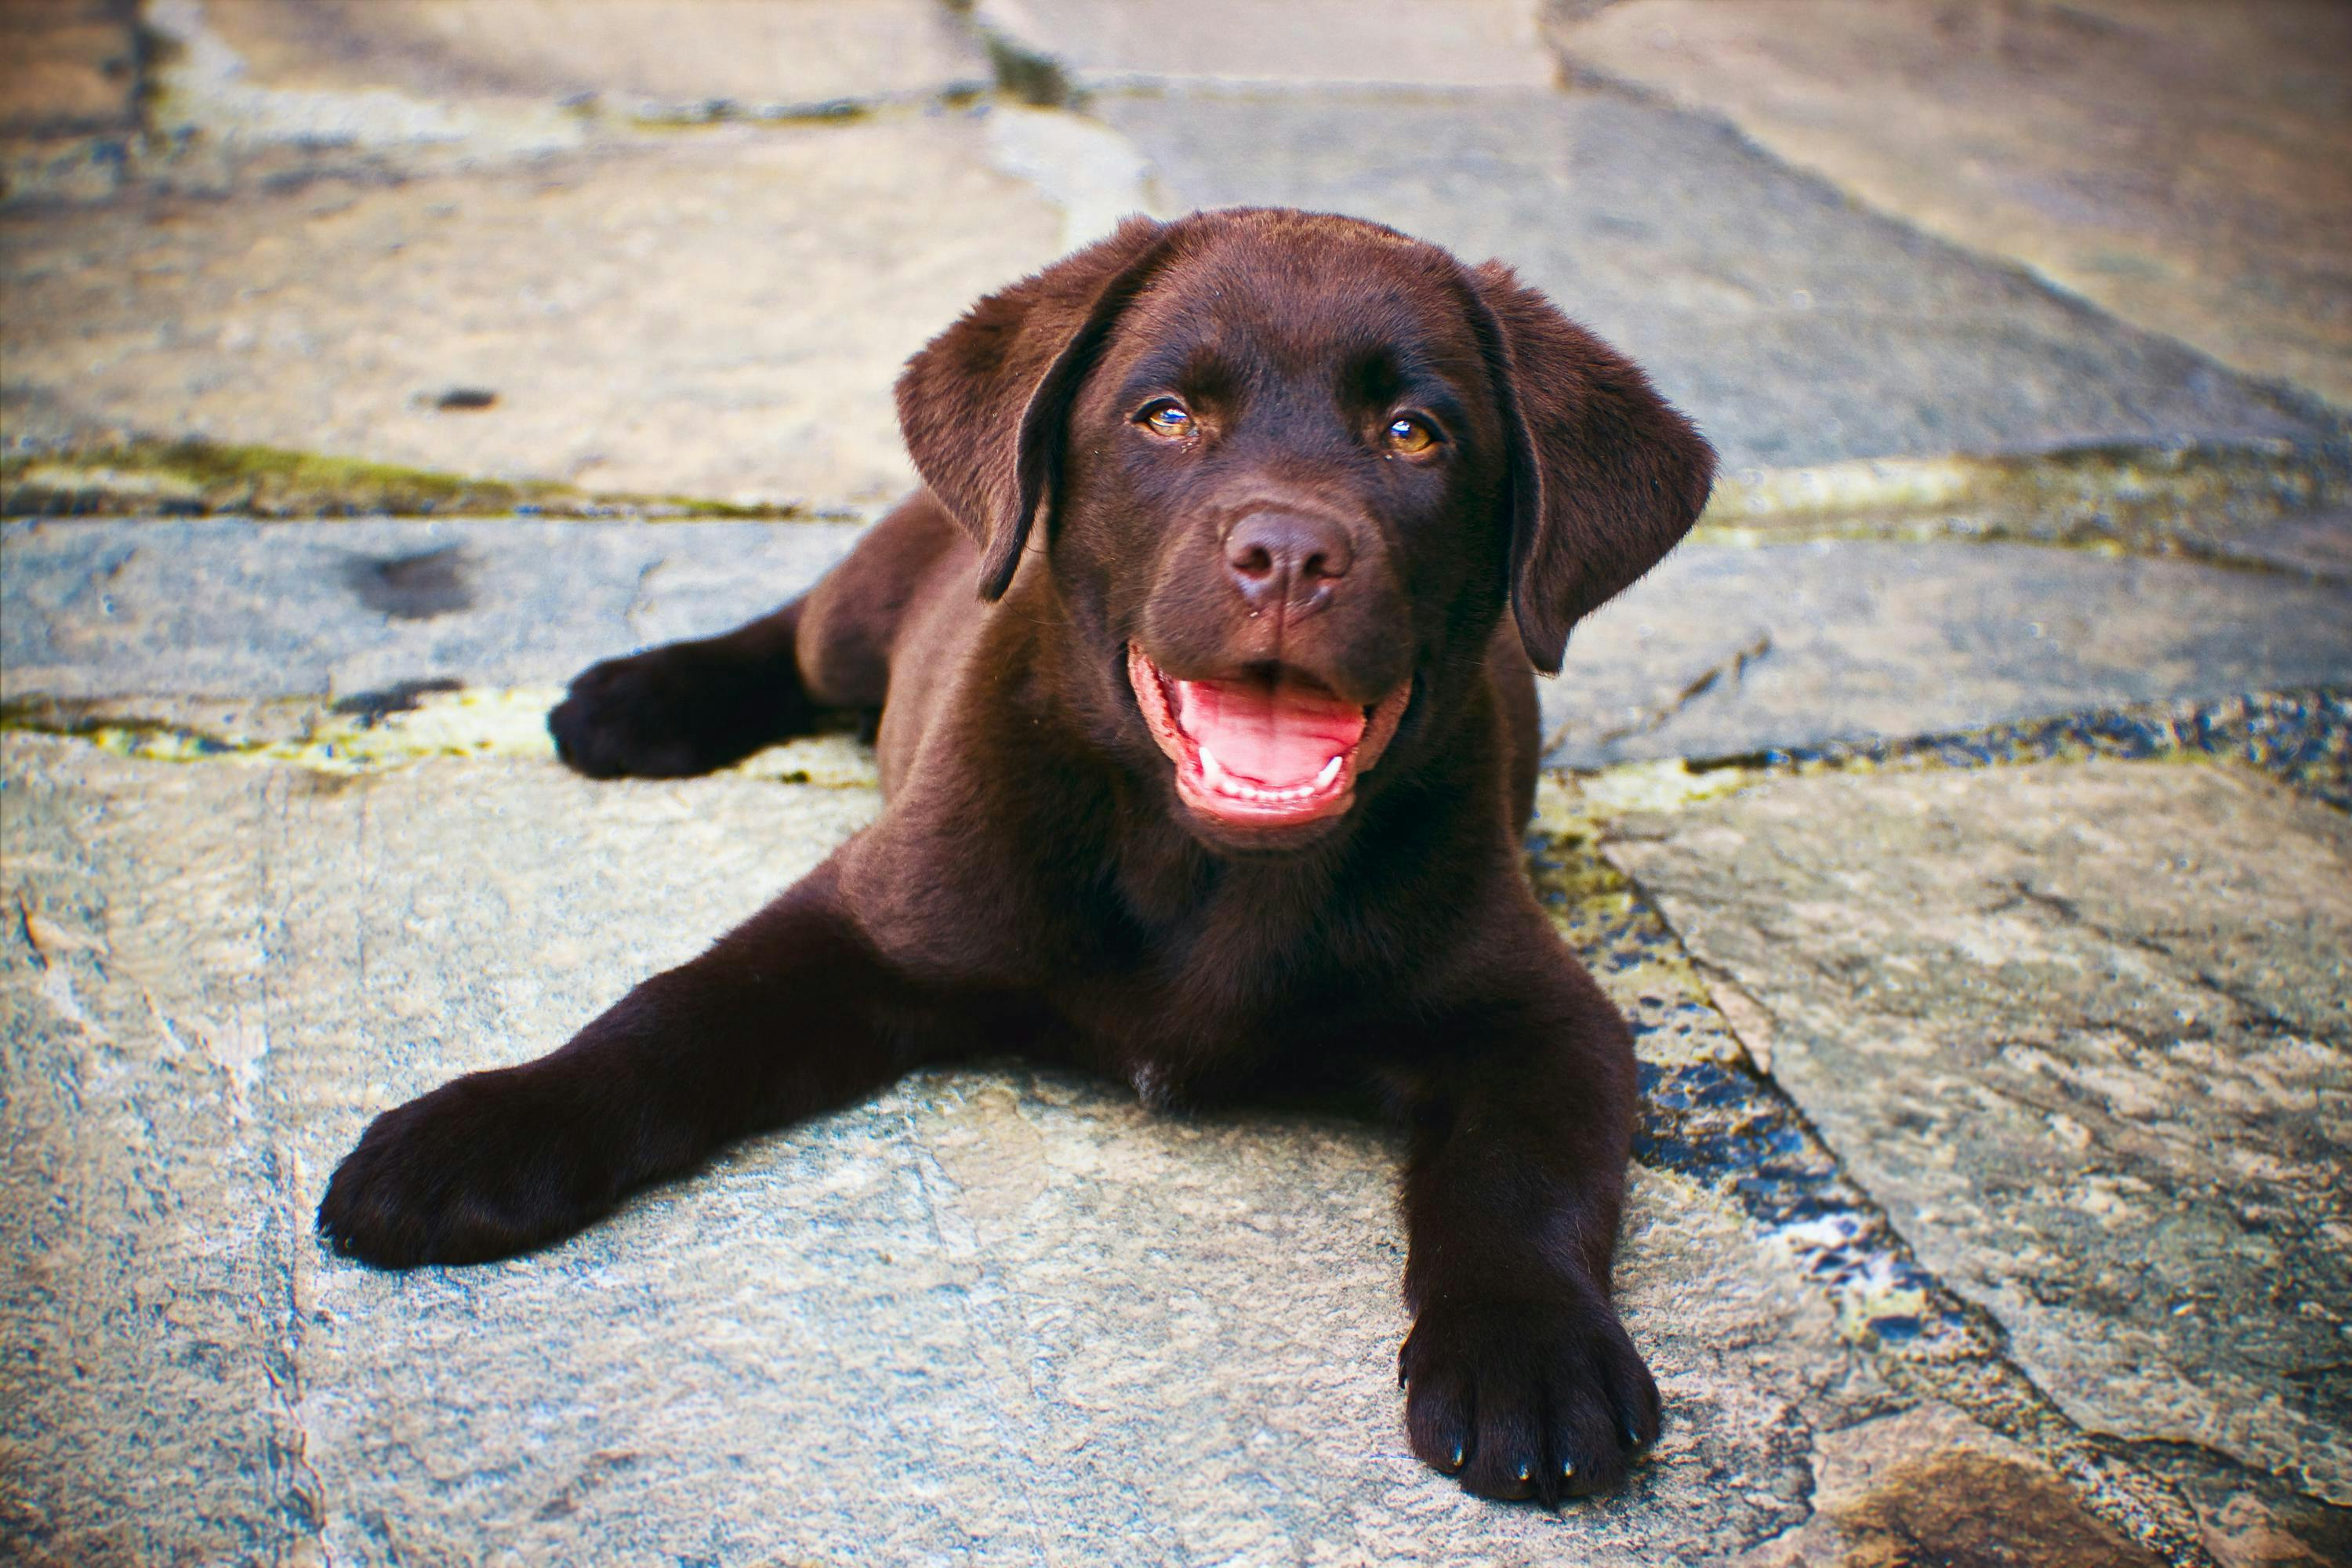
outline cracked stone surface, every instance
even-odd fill
[[[446,763],[338,781],[288,769],[126,762],[64,739],[3,736],[11,930],[0,949],[7,1079],[0,1325],[18,1351],[0,1371],[0,1426],[18,1483],[0,1518],[5,1550],[29,1562],[261,1556],[310,1542],[338,1562],[793,1557],[1000,1562],[1277,1560],[1653,1563],[1769,1540],[1802,1521],[1819,1435],[1903,1406],[1837,1339],[1829,1309],[1724,1203],[1669,1173],[1643,1174],[1628,1224],[1622,1296],[1667,1399],[1668,1434],[1628,1493],[1559,1517],[1476,1503],[1410,1458],[1393,1376],[1401,1257],[1388,1140],[1350,1121],[1267,1115],[1157,1121],[1113,1089],[1009,1068],[919,1077],[868,1105],[744,1146],[551,1253],[478,1269],[386,1276],[323,1254],[306,1227],[323,1178],[370,1114],[448,1075],[548,1048],[648,969],[682,959],[871,816],[873,793],[730,780],[594,786],[543,763]]]
[[[1687,544],[1628,595],[1577,629],[1565,675],[1539,684],[1555,762],[1583,767],[1683,755],[1705,757],[1984,725],[2160,697],[2209,698],[2352,679],[2352,592],[2340,584],[2285,582],[2178,560],[2134,561],[2024,546],[1830,542],[1782,548]],[[850,524],[487,521],[263,523],[215,521],[18,521],[0,529],[6,615],[0,618],[0,695],[56,698],[339,695],[432,678],[492,686],[559,684],[590,662],[666,639],[713,634],[764,613],[808,586],[856,538]]]
[[[2246,373],[2294,382],[2349,405],[2352,402],[2352,14],[2332,4],[2263,3],[2218,8],[2188,0],[2086,0],[2083,5],[1953,7],[1924,0],[1795,0],[1765,6],[1710,5],[1702,0],[1637,0],[1590,9],[1552,34],[1570,63],[1635,82],[1697,112],[1724,116],[1773,153],[1828,176],[1863,203],[1979,251],[2010,258],[2138,326],[2192,342]]]
[[[866,508],[892,500],[914,482],[897,434],[889,391],[902,361],[981,295],[1060,254],[1062,214],[1033,186],[992,169],[982,122],[958,112],[813,127],[723,127],[533,165],[387,181],[374,176],[297,182],[227,201],[149,193],[104,206],[0,214],[0,259],[9,303],[0,321],[0,412],[16,440],[153,432],[321,452],[468,474],[564,479],[589,489]],[[436,405],[453,388],[494,393],[488,407],[446,410]]]
[[[23,520],[0,539],[0,1561],[32,1563],[1575,1563],[2274,1568],[2352,1560],[2352,1208],[2351,829],[2352,610],[2344,485],[2344,16],[2322,3],[1688,6],[1673,0],[1095,4],[1087,0],[0,0],[0,414],[10,454],[82,447],[9,493],[173,510],[240,490],[145,471],[124,437],[286,447],[299,507],[362,513],[377,495],[484,496],[498,478],[772,504],[803,521]],[[1409,1458],[1393,1379],[1402,1249],[1389,1135],[1334,1113],[1152,1119],[1118,1089],[999,1063],[913,1078],[866,1105],[743,1145],[557,1249],[487,1268],[380,1276],[317,1247],[311,1205],[367,1117],[457,1072],[545,1051],[647,972],[688,955],[874,816],[872,752],[835,732],[698,782],[591,785],[555,765],[542,720],[557,683],[593,658],[736,625],[805,587],[911,479],[888,407],[898,363],[973,300],[1138,211],[1248,200],[1339,208],[1512,263],[1649,365],[1721,446],[1731,484],[1710,529],[1579,632],[1544,704],[1558,762],[1528,851],[1535,890],[1634,1026],[1645,1094],[1620,1295],[1666,1395],[1666,1436],[1625,1494],[1552,1516],[1472,1501]],[[335,488],[348,458],[450,471],[464,484]]]
[[[1807,545],[1759,548],[1689,543],[1574,632],[1563,678],[1545,684],[1547,718],[1562,740],[1552,755],[1577,767],[1679,756],[1718,757],[1835,740],[1957,730],[2160,697],[2216,698],[2254,689],[2352,680],[2352,585],[2284,579],[2174,559],[2132,559],[2022,545],[1827,541]]]
[[[1985,725],[2158,697],[2204,698],[2352,680],[2352,586],[2284,581],[2177,560],[2135,561],[2026,546],[1827,542],[1783,548],[1686,544],[1633,590],[1577,629],[1564,676],[1539,684],[1555,761],[1578,767],[1683,755],[1702,757]],[[338,695],[436,677],[491,687],[561,683],[589,662],[666,639],[718,633],[774,607],[809,585],[856,537],[850,524],[491,521],[269,522],[190,521],[16,521],[0,529],[7,580],[0,596],[0,693],[8,698]]]
[[[2108,440],[2318,438],[2328,421],[2302,399],[2256,384],[2171,340],[2122,325],[2019,274],[1855,207],[1838,190],[1769,159],[1727,128],[1618,95],[1594,92],[1381,99],[1298,90],[1255,95],[1202,92],[1104,98],[1092,110],[1148,152],[1169,195],[1182,205],[1284,204],[1370,216],[1452,247],[1471,261],[1501,256],[1574,315],[1634,356],[1698,422],[1733,468],[1911,453],[2027,451]]]
[[[2352,1410],[2338,1369],[2352,1344],[2352,1210],[2341,1178],[2352,1140],[2352,835],[2345,816],[2224,767],[2095,762],[1962,773],[1787,778],[1675,814],[1633,814],[1612,826],[1605,853],[1654,899],[1695,958],[1736,992],[1780,1080],[1932,1270],[1999,1320],[2021,1363],[2067,1413],[2094,1431],[2213,1448],[2339,1506],[2352,1502]]]

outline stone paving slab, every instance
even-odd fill
[[[1979,251],[2013,259],[2141,328],[2179,338],[2250,374],[2290,381],[2352,406],[2352,13],[2328,3],[2202,5],[2194,0],[2090,0],[2075,5],[1953,7],[1925,0],[1785,0],[1769,6],[1637,0],[1580,12],[1552,33],[1570,66],[1633,81],[1696,112],[1724,116],[1772,153],[1824,175],[1861,202]]]
[[[350,93],[390,89],[421,100],[535,100],[675,118],[700,117],[723,106],[748,112],[810,112],[830,105],[888,102],[985,89],[993,77],[984,49],[940,0],[206,0],[185,18],[215,33],[242,60],[244,81],[276,91]]]
[[[1945,731],[2159,698],[2202,699],[2352,679],[2352,585],[2224,568],[2177,559],[2141,559],[2027,545],[1829,541],[1759,548],[1688,543],[1573,633],[1565,674],[1542,687],[1557,760],[1585,768],[1629,760],[1724,756],[1834,741]]]
[[[1574,634],[1567,673],[1539,685],[1553,761],[1580,767],[1676,756],[1715,756],[1961,729],[2162,697],[2194,699],[2352,681],[2352,588],[2168,560],[2135,560],[2027,546],[1829,542],[1793,547],[1687,545]],[[342,696],[421,679],[497,687],[559,685],[591,661],[657,642],[719,632],[772,608],[809,585],[856,537],[850,524],[494,521],[268,522],[213,520],[11,522],[0,531],[0,695],[8,699]]]
[[[104,206],[0,214],[0,410],[14,443],[101,439],[122,433],[205,437],[483,476],[562,479],[593,489],[858,508],[891,499],[912,483],[889,393],[902,361],[981,295],[1045,264],[1062,250],[1062,213],[1030,184],[994,171],[982,120],[943,111],[815,127],[719,127],[540,163],[395,179],[378,175],[290,182],[219,200],[143,192]]]
[[[113,192],[139,132],[140,45],[134,30],[135,0],[0,0],[0,203],[38,194],[88,199]]]
[[[1994,1315],[2021,1364],[2071,1416],[2095,1431],[2221,1452],[2340,1507],[2352,1501],[2352,1403],[2332,1373],[2352,1345],[2352,1214],[2341,1179],[2352,1133],[2352,828],[2343,816],[2249,775],[2213,766],[2094,762],[1974,772],[1785,778],[1670,814],[1633,814],[1611,824],[1604,852],[1653,898],[1717,985],[1742,1035],[1935,1274]]]
[[[977,0],[975,20],[996,40],[1050,65],[1068,87],[1082,91],[1197,80],[1441,87],[1546,87],[1556,71],[1538,36],[1538,0],[1456,0],[1439,7],[1394,0],[1296,0],[1274,6],[1245,0],[1197,0],[1175,18],[1153,8],[1080,0]]]
[[[1730,470],[1903,454],[2033,451],[2095,443],[2322,438],[2330,421],[2298,397],[2260,385],[2171,340],[2125,326],[2020,274],[1853,206],[1836,188],[1782,166],[1721,125],[1607,92],[1368,96],[1300,90],[1261,94],[1186,92],[1101,98],[1089,109],[1147,152],[1171,200],[1181,205],[1279,204],[1351,213],[1392,224],[1477,260],[1498,256],[1643,363],[1717,445]]]
[[[362,521],[286,524],[211,520],[127,523],[12,522],[1,529],[0,693],[9,698],[341,696],[417,679],[455,679],[487,687],[562,683],[589,662],[657,642],[718,632],[773,608],[806,587],[850,546],[856,527],[829,524],[560,522],[520,519],[464,521]]]
[[[978,295],[1042,264],[1123,206],[1282,200],[1378,216],[1479,258],[1500,254],[1652,367],[1740,469],[1911,453],[2030,451],[2093,442],[2319,440],[2327,426],[2302,403],[1881,218],[1697,119],[1608,95],[1497,90],[1470,94],[1105,95],[1094,110],[1117,135],[1045,136],[1087,121],[1001,112],[872,119],[832,127],[722,127],[456,173],[373,169],[242,188],[234,202],[142,192],[104,207],[0,216],[0,256],[12,303],[0,325],[0,408],[19,442],[188,435],[499,477],[822,506],[873,504],[908,481],[887,395],[900,361]],[[495,394],[489,406],[439,405],[449,392]]]
[[[759,1141],[548,1254],[478,1269],[385,1276],[322,1253],[306,1228],[320,1184],[370,1114],[451,1074],[547,1048],[648,969],[684,958],[871,815],[874,794],[740,779],[596,786],[543,763],[442,763],[337,780],[290,768],[127,762],[71,740],[2,735],[12,932],[0,946],[7,1081],[0,1325],[22,1352],[0,1366],[0,1414],[16,1482],[0,1549],[31,1563],[286,1554],[297,1561],[809,1561],[1646,1563],[1717,1558],[1801,1525],[1823,1436],[1904,1407],[1838,1338],[1827,1304],[1721,1200],[1667,1173],[1642,1174],[1628,1226],[1622,1296],[1666,1395],[1667,1435],[1628,1493],[1558,1517],[1475,1502],[1411,1460],[1393,1379],[1400,1251],[1389,1141],[1346,1121],[1260,1115],[1156,1121],[1112,1089],[1008,1068],[920,1077],[864,1107]]]

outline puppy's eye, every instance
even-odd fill
[[[1146,406],[1139,422],[1153,434],[1169,439],[1181,439],[1192,435],[1195,427],[1192,416],[1181,405],[1171,400],[1163,400]]]
[[[1402,416],[1391,421],[1383,430],[1383,443],[1391,452],[1406,456],[1415,456],[1429,452],[1437,443],[1438,438],[1433,427],[1419,417]]]

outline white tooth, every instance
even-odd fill
[[[1225,769],[1211,750],[1203,743],[1196,748],[1204,781],[1213,788],[1224,788],[1228,776]]]
[[[1329,760],[1316,779],[1312,787],[1317,790],[1326,789],[1336,780],[1343,764],[1343,756],[1335,754]]]

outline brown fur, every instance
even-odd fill
[[[898,388],[903,431],[926,483],[805,597],[738,631],[595,666],[550,719],[565,759],[589,774],[680,774],[719,766],[839,708],[872,715],[887,805],[880,820],[703,957],[646,982],[549,1058],[457,1080],[378,1119],[330,1184],[320,1225],[345,1252],[389,1267],[492,1258],[550,1243],[730,1140],[856,1099],[913,1066],[1010,1048],[1118,1076],[1158,1106],[1358,1083],[1376,1088],[1410,1129],[1405,1292],[1417,1321],[1400,1355],[1414,1450],[1483,1495],[1552,1500],[1612,1487],[1659,1421],[1655,1387],[1607,1300],[1636,1094],[1628,1030],[1539,911],[1519,861],[1538,752],[1531,665],[1556,669],[1574,621],[1639,575],[1690,527],[1709,489],[1711,452],[1633,368],[1493,263],[1472,272],[1441,251],[1370,224],[1281,210],[1142,221],[981,303],[912,361]],[[1129,640],[1185,680],[1277,665],[1352,703],[1411,686],[1402,719],[1344,814],[1296,827],[1240,831],[1182,805],[1125,674]],[[1181,394],[1198,421],[1182,441],[1143,433],[1138,403],[1157,390]],[[1383,422],[1409,405],[1444,431],[1433,456],[1382,447]],[[1244,582],[1269,556],[1333,569]]]

